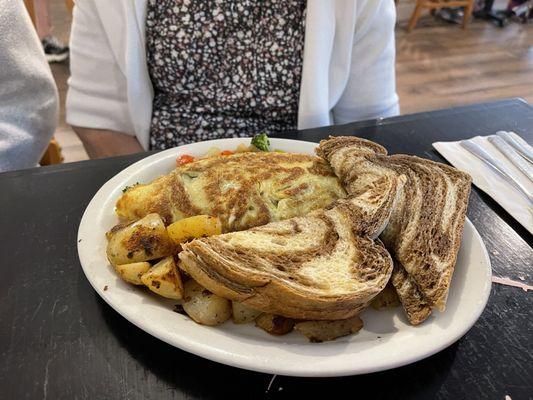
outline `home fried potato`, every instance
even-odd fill
[[[345,320],[327,321],[311,321],[299,322],[295,324],[294,329],[305,335],[312,342],[319,342],[328,341],[357,332],[363,327],[363,321],[357,316]]]
[[[181,278],[173,257],[171,256],[165,258],[156,264],[141,276],[142,283],[155,293],[164,297],[178,300],[183,298],[183,286]]]
[[[401,304],[399,299],[395,288],[393,287],[390,281],[387,285],[373,300],[371,304],[372,308],[377,310],[381,310],[393,308],[397,307]]]
[[[249,145],[246,145],[242,143],[238,145],[234,152],[237,153],[249,152],[252,151],[251,147],[253,146]]]
[[[255,320],[262,312],[249,307],[239,302],[232,301],[232,311],[233,321],[237,324],[243,324],[251,322]]]
[[[167,231],[161,218],[158,214],[152,213],[133,223],[125,224],[119,224],[106,233],[108,241],[106,253],[108,258],[112,265],[119,265],[147,261],[171,255],[174,249],[174,246],[167,233]]]
[[[184,284],[184,301],[182,305],[185,312],[197,323],[210,326],[218,325],[228,320],[231,316],[232,309],[231,302],[210,292],[195,281],[191,279]]]
[[[202,158],[212,157],[219,156],[222,151],[219,147],[214,146],[210,148]]]
[[[266,313],[261,313],[255,320],[256,326],[262,329],[271,334],[276,335],[283,335],[292,331],[294,326],[295,322],[294,320],[277,315]]]
[[[141,276],[145,273],[151,268],[151,264],[148,262],[139,262],[135,263],[118,265],[114,266],[115,270],[121,278],[127,282],[137,285],[143,285],[143,282],[141,280]]]
[[[168,235],[174,243],[179,244],[192,239],[204,237],[221,234],[222,229],[220,221],[217,217],[206,215],[199,215],[182,219],[169,225],[167,228]]]

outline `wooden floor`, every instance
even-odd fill
[[[528,25],[512,24],[502,29],[483,21],[473,21],[465,31],[455,26],[430,18],[420,20],[419,26],[411,33],[406,33],[402,23],[397,29],[397,88],[400,98],[402,114],[511,97],[522,97],[533,104],[533,23]]]
[[[533,104],[533,23],[525,25],[513,23],[502,29],[484,21],[473,21],[466,31],[457,26],[436,19],[428,15],[421,18],[415,30],[407,35],[405,26],[413,5],[412,1],[402,0],[398,10],[399,22],[396,30],[397,38],[397,89],[399,94],[402,114],[417,112],[512,97],[521,97]],[[64,101],[66,90],[66,80],[69,74],[68,63],[51,65],[59,89],[61,101],[60,123],[56,135],[63,148],[66,162],[88,158],[79,140],[64,120]],[[56,35],[66,42],[70,28],[70,19],[66,12],[63,0],[52,0],[52,14]]]

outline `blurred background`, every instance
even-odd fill
[[[493,2],[463,0],[462,3],[474,3],[474,19],[467,18],[466,30],[462,28],[464,7],[443,9],[432,12],[423,5],[432,1],[419,1],[420,19],[413,18],[417,0],[397,0],[397,25],[396,29],[397,55],[397,89],[400,97],[401,113],[405,114],[512,97],[521,97],[533,104],[533,1],[517,1],[497,0]],[[60,122],[55,136],[65,163],[89,158],[76,135],[65,122],[65,98],[69,73],[68,60],[50,64],[61,98]],[[61,0],[50,0],[50,16],[53,29],[52,34],[64,43],[68,43],[71,20],[69,1]],[[462,1],[451,1],[451,5]]]

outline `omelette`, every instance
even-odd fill
[[[147,184],[140,184],[126,189],[116,204],[116,212],[123,221],[132,221],[137,220],[151,213],[158,213],[167,224],[195,215],[204,214],[219,217],[223,232],[243,230],[269,223],[307,214],[311,211],[327,207],[335,200],[347,196],[329,165],[321,158],[309,155],[288,153],[266,152],[248,152],[224,156],[205,158],[178,167],[167,175],[162,176]]]

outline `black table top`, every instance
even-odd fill
[[[17,171],[0,174],[0,246],[2,261],[0,284],[0,398],[11,399],[63,398],[114,399],[221,398],[357,396],[372,398],[504,399],[507,394],[513,399],[533,398],[532,340],[533,336],[533,294],[517,288],[494,284],[487,307],[474,327],[460,340],[440,353],[408,366],[373,374],[339,378],[296,378],[267,375],[238,369],[208,361],[163,343],[131,324],[110,308],[91,288],[80,267],[76,246],[77,229],[83,212],[94,194],[105,181],[146,154],[128,156]],[[493,133],[498,130],[513,130],[533,143],[533,108],[523,101],[515,99],[444,110],[290,133],[283,137],[317,141],[331,134],[359,135],[385,145],[391,153],[407,153],[444,161],[430,146],[436,140],[455,140]],[[482,236],[490,256],[494,275],[517,279],[522,275],[531,285],[533,261],[532,236],[489,197],[474,188],[471,195],[468,215]]]

